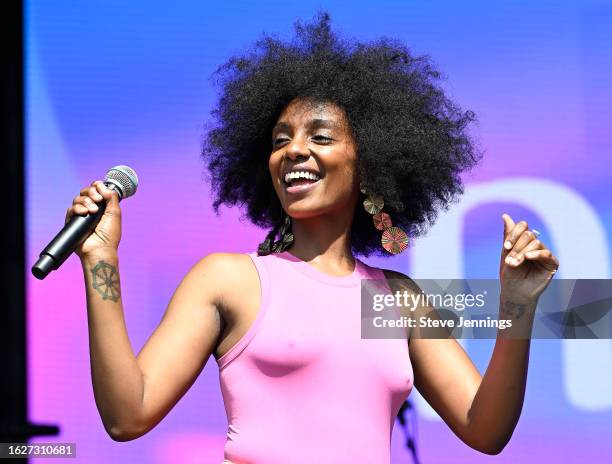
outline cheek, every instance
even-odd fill
[[[350,196],[353,192],[355,182],[356,168],[354,164],[341,163],[335,166],[330,166],[330,170],[328,172],[328,178],[332,181],[328,183],[327,187],[337,195],[344,197]]]
[[[358,170],[358,165],[357,167],[358,160],[353,150],[348,146],[342,158],[342,162],[338,166],[338,172],[342,178],[342,183],[345,184],[351,185],[356,177],[356,174]]]
[[[277,154],[273,153],[269,156],[268,163],[268,170],[274,184],[275,178],[278,177],[278,174],[280,167],[281,156]]]
[[[273,152],[269,157],[268,160],[268,167],[270,172],[273,172],[276,167],[278,164],[278,160],[276,156],[275,156]]]

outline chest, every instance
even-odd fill
[[[406,339],[362,339],[361,334],[361,298],[360,287],[316,293],[306,288],[301,291],[277,292],[271,295],[262,324],[245,354],[249,363],[264,376],[294,378],[302,382],[306,379],[326,379],[326,382],[358,381],[377,386],[384,386],[393,390],[402,391],[410,387],[412,380],[412,371]]]

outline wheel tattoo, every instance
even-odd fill
[[[100,261],[91,269],[92,275],[92,287],[97,290],[104,300],[110,299],[115,302],[119,299],[120,295],[119,286],[119,280],[116,267],[102,261]]]

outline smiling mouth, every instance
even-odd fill
[[[298,171],[296,172],[291,172],[286,174],[283,180],[283,184],[287,193],[294,193],[305,192],[315,187],[321,179],[319,175],[312,172],[302,171]]]
[[[321,179],[321,174],[313,172],[309,170],[295,170],[286,173],[282,178],[284,182],[288,185],[292,185],[292,184],[299,180],[308,180],[315,181]]]

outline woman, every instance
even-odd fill
[[[498,454],[509,441],[521,411],[528,368],[529,340],[498,336],[489,366],[482,377],[456,340],[411,336],[409,345],[405,339],[371,340],[360,338],[360,280],[365,278],[396,279],[407,289],[415,284],[402,273],[370,267],[353,256],[402,252],[410,238],[423,233],[436,215],[463,191],[459,173],[474,166],[480,157],[465,130],[475,116],[454,106],[435,83],[439,76],[426,57],[413,57],[403,45],[385,39],[368,45],[342,41],[330,31],[328,16],[322,13],[312,25],[296,25],[297,40],[288,44],[269,38],[261,39],[250,54],[232,59],[218,71],[223,90],[215,114],[218,124],[208,133],[203,151],[217,197],[213,206],[242,204],[255,225],[273,227],[257,253],[213,253],[203,258],[187,273],[172,297],[162,321],[136,357],[132,351],[125,326],[118,276],[118,249],[121,225],[118,197],[98,181],[80,191],[66,217],[97,211],[96,201],[108,201],[106,212],[93,234],[76,250],[83,264],[87,293],[92,377],[96,402],[105,427],[113,440],[134,440],[154,427],[183,396],[213,353],[217,361],[228,420],[225,463],[389,462],[390,433],[400,405],[415,385],[459,438],[473,448],[487,454]],[[537,300],[558,267],[558,261],[526,225],[503,214],[504,232],[500,266],[500,318],[512,319],[517,328],[529,334]],[[118,277],[94,288],[92,276],[104,267]]]

